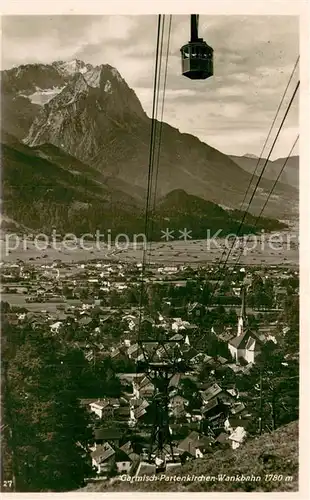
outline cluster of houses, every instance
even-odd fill
[[[132,385],[132,393],[126,393],[120,398],[108,398],[96,400],[80,400],[95,417],[94,441],[91,450],[92,463],[99,475],[108,476],[111,472],[118,473],[130,473],[134,471],[140,474],[140,467],[148,461],[148,448],[153,416],[147,412],[152,408],[152,396],[154,392],[154,385],[145,374],[121,374],[122,381],[127,384],[131,379]],[[202,403],[201,408],[194,410],[187,409],[188,401],[179,392],[182,375],[176,374],[170,381],[171,394],[169,406],[170,417],[175,416],[174,424],[170,423],[170,430],[173,437],[173,461],[182,463],[186,461],[201,458],[219,448],[224,446],[236,449],[243,443],[247,436],[247,427],[250,421],[250,416],[247,412],[245,405],[238,400],[238,395],[234,389],[224,389],[217,383],[203,385],[200,391]],[[134,436],[140,436],[139,444],[128,441],[122,443],[126,434],[124,430],[128,426]],[[171,451],[167,449],[166,460],[172,462]],[[191,423],[196,423],[196,430],[191,430]],[[183,437],[174,439],[181,432]],[[200,425],[206,421],[207,426]]]
[[[89,361],[93,361],[95,349],[103,357],[109,356],[114,361],[129,360],[136,365],[145,360],[146,353],[159,363],[168,357],[179,355],[190,368],[186,373],[176,373],[169,381],[169,402],[170,430],[173,437],[173,450],[167,450],[167,460],[174,456],[174,463],[200,458],[220,447],[238,448],[245,441],[251,416],[240,399],[235,387],[222,387],[220,382],[197,383],[197,375],[202,366],[209,366],[211,371],[219,369],[246,373],[255,362],[265,341],[270,340],[276,341],[268,328],[266,332],[254,332],[248,327],[244,294],[236,331],[228,328],[223,331],[213,332],[219,340],[227,345],[230,359],[201,352],[193,340],[198,327],[192,319],[185,320],[179,317],[166,317],[159,313],[155,316],[141,315],[137,306],[123,307],[121,315],[119,309],[101,307],[99,299],[93,296],[91,300],[82,300],[77,304],[67,304],[66,311],[58,310],[56,315],[50,312],[22,312],[14,315],[13,322],[30,321],[33,325],[46,323],[52,334],[57,335],[70,324],[71,331],[82,331],[81,339],[74,339]],[[81,400],[81,404],[85,406],[94,417],[94,438],[90,449],[93,465],[99,475],[104,477],[112,474],[133,473],[141,474],[142,469],[149,466],[148,451],[154,405],[154,383],[147,372],[141,373],[117,373],[123,388],[122,397]],[[109,294],[112,289],[122,294],[133,277],[140,277],[140,265],[108,264],[98,262],[87,264],[46,264],[37,271],[21,264],[9,269],[6,265],[1,271],[6,280],[2,287],[19,287],[17,293],[31,292],[37,295],[52,293],[64,287],[75,288],[82,284]],[[155,341],[147,343],[143,350],[137,340],[137,328],[142,326],[145,332],[160,330],[166,334],[169,343],[164,346]],[[181,387],[183,379],[191,379],[198,386],[201,404],[193,408]],[[112,345],[107,343],[103,334],[111,329],[116,320],[122,327],[122,337]],[[175,278],[183,269],[171,266],[155,269],[155,279],[171,275]],[[42,279],[42,272],[59,269],[53,278]],[[190,306],[190,312],[196,308],[195,304]],[[277,293],[281,298],[281,291],[278,286]],[[240,292],[236,283],[235,293]],[[181,286],[177,279],[176,286]]]
[[[227,343],[232,359],[228,360],[219,356],[214,358],[191,347],[190,336],[190,324],[178,318],[173,319],[170,341],[164,348],[162,344],[154,342],[146,343],[146,349],[152,350],[152,359],[163,360],[170,355],[175,355],[175,348],[178,344],[181,357],[188,361],[192,369],[186,373],[176,373],[169,381],[169,402],[170,430],[173,437],[187,430],[187,435],[175,440],[173,450],[173,463],[200,458],[220,447],[226,446],[236,449],[245,441],[251,417],[244,404],[239,399],[239,395],[235,387],[223,388],[220,383],[197,383],[197,371],[202,364],[209,364],[212,368],[220,367],[236,371],[249,369],[255,361],[264,341],[247,327],[245,300],[243,300],[236,334],[229,333]],[[141,429],[149,435],[152,423],[154,384],[148,373],[122,373],[118,375],[124,388],[123,396],[117,399],[92,400],[87,402],[89,410],[94,413],[100,422],[113,421],[126,426],[133,432],[141,433]],[[145,467],[148,462],[148,438],[139,451],[126,442],[121,446],[113,439],[108,439],[104,442],[95,442],[92,451],[93,465],[99,474],[107,474],[111,468],[117,473],[127,472],[135,470],[137,474],[141,474],[141,467]],[[132,343],[128,339],[112,350],[111,357],[119,357],[126,356],[136,362],[144,359],[145,353],[138,343]],[[190,409],[188,400],[183,394],[181,381],[187,378],[195,382],[199,388],[201,406]],[[171,462],[171,453],[167,449],[166,460]]]
[[[218,360],[191,348],[188,334],[180,333],[180,322],[177,318],[174,324],[178,324],[178,333],[171,332],[173,341],[167,344],[168,351],[156,342],[147,344],[149,349],[153,349],[153,359],[164,360],[170,353],[175,355],[175,346],[178,345],[182,351],[181,355],[192,363],[192,370],[187,373],[177,373],[169,380],[169,415],[171,420],[170,429],[172,436],[187,429],[188,433],[174,444],[173,459],[181,462],[202,457],[221,446],[229,446],[236,450],[247,438],[247,428],[251,417],[243,403],[239,401],[239,395],[234,387],[224,388],[218,383],[198,383],[201,405],[197,408],[189,408],[189,402],[182,390],[182,380],[188,378],[197,383],[195,369],[203,363],[213,362],[222,366],[226,364],[241,368],[246,360],[248,351],[258,353],[261,342],[255,335],[243,326],[246,321],[244,304],[239,319],[237,335],[228,342],[233,356],[234,362],[223,359]],[[121,426],[139,434],[141,429],[149,435],[152,424],[154,382],[148,373],[122,373],[118,375],[124,388],[123,397],[81,401],[96,417],[97,423],[116,422]],[[91,452],[93,465],[99,475],[108,475],[112,469],[116,474],[136,470],[140,474],[142,468],[148,460],[148,437],[139,451],[128,442],[120,444],[120,434],[108,428],[95,431],[95,440]],[[137,361],[142,360],[145,354],[137,343],[131,345],[130,341],[125,341],[122,352],[118,347],[117,356],[127,351],[127,356]],[[168,462],[171,454],[168,449],[166,457]],[[254,356],[247,363],[256,362]],[[251,350],[253,338],[255,347]],[[241,339],[238,344],[235,339]],[[108,437],[104,440],[105,432]],[[191,429],[194,424],[196,430]],[[112,435],[108,435],[111,430]]]
[[[121,293],[130,287],[133,283],[138,282],[141,276],[141,264],[123,263],[116,262],[112,263],[107,263],[103,261],[92,261],[84,263],[63,263],[59,259],[49,263],[36,263],[19,261],[12,263],[0,262],[1,290],[4,294],[16,293],[27,295],[29,300],[41,302],[47,300],[56,302],[65,299],[64,292],[70,290],[78,300],[83,301],[78,292],[79,287],[87,287],[92,293],[91,298],[104,294],[109,294],[112,290]],[[185,273],[193,273],[193,280],[196,273],[191,269],[184,266],[168,266],[158,267],[154,264],[150,267],[148,276],[144,279],[150,282],[161,283],[167,280],[177,287],[186,285]],[[280,304],[287,290],[281,283],[287,278],[298,275],[297,271],[281,269],[270,267],[266,276],[266,271],[255,270],[255,274],[273,279],[275,286],[275,305]],[[216,266],[209,266],[204,269],[205,278],[211,283],[214,281],[219,284]],[[231,283],[230,295],[239,295],[239,284],[237,280]],[[248,273],[249,278],[253,273]]]

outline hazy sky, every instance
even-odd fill
[[[200,16],[200,34],[214,49],[215,77],[202,81],[192,81],[182,76],[179,49],[189,38],[189,16],[173,15],[164,116],[165,121],[184,132],[192,133],[212,146],[228,154],[241,154],[250,153],[259,155],[299,52],[299,18],[287,16]],[[37,62],[47,63],[57,60],[69,60],[76,58],[94,64],[108,63],[117,68],[129,85],[134,89],[147,113],[151,115],[157,24],[157,16],[7,16],[2,18],[2,70],[19,64]],[[296,99],[279,139],[273,158],[287,155],[298,132],[298,100]],[[297,72],[285,103],[289,101],[298,77]],[[284,113],[284,107],[277,123],[279,124]],[[165,15],[167,27],[170,16]]]

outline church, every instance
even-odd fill
[[[255,363],[256,356],[260,353],[260,349],[262,344],[258,336],[247,327],[246,307],[245,290],[245,286],[242,289],[242,303],[241,310],[238,321],[238,326],[237,335],[228,341],[228,347],[231,354],[236,363]]]

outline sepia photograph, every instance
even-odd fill
[[[201,11],[185,13],[104,13],[104,1],[101,13],[23,13],[1,15],[1,262],[1,492],[6,493],[108,493],[112,492],[177,493],[290,493],[300,491],[299,429],[300,419],[300,214],[301,96],[300,15],[271,14],[230,14]]]

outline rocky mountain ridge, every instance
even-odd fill
[[[2,72],[3,82],[3,128],[30,147],[35,148],[50,144],[100,172],[111,185],[140,200],[146,192],[148,172],[151,123],[134,91],[129,87],[116,69],[108,65],[93,66],[82,61],[60,62],[47,65],[25,65]],[[221,205],[239,209],[250,180],[251,175],[230,158],[190,134],[183,134],[164,122],[162,126],[157,188],[158,197],[162,197],[176,189],[183,189],[188,193]],[[267,216],[288,218],[297,213],[298,192],[290,186],[279,183],[265,210]],[[257,213],[263,205],[272,185],[268,179],[263,179],[251,207],[252,213]],[[43,97],[39,105],[39,96]]]

